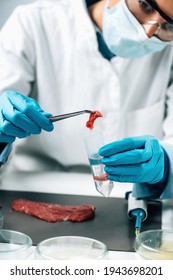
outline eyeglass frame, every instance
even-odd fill
[[[153,35],[155,35],[159,36],[159,32],[161,29],[162,31],[162,26],[165,24],[171,25],[173,28],[173,20],[162,11],[158,5],[155,0],[145,0],[150,6],[160,14],[160,16],[164,17],[164,18],[166,22],[164,23],[159,23],[158,21],[154,20],[150,20],[146,22],[140,24],[144,25],[142,26],[147,25],[155,25],[157,26],[157,30],[155,31]],[[173,41],[173,38],[171,38],[171,40],[170,39],[162,38],[158,37],[161,39],[159,40],[166,41],[170,41],[170,42]],[[172,30],[171,33],[173,34]],[[140,0],[137,1],[140,2]]]
[[[157,26],[157,30],[153,33],[156,35],[160,32],[159,31],[162,27],[162,23],[160,23],[155,20],[152,20],[148,21],[142,25],[156,25]]]
[[[159,13],[167,22],[173,25],[173,19],[172,19],[166,14],[162,11],[155,0],[144,0],[149,3],[149,5]]]

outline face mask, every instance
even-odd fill
[[[142,26],[132,14],[129,10],[126,4],[125,0],[120,0],[120,2],[110,9],[108,9],[108,1],[104,7],[103,16],[103,35],[105,42],[112,53],[118,56],[126,58],[136,58],[140,57],[156,52],[163,50],[164,47],[171,43],[169,42],[164,42],[155,37],[148,38]]]

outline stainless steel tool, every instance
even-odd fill
[[[59,121],[64,119],[69,118],[80,115],[81,114],[87,113],[91,114],[93,112],[90,110],[81,110],[83,111],[78,111],[70,113],[58,115],[57,116],[53,116],[49,117],[49,119],[52,123],[53,122]]]

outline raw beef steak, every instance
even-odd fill
[[[68,206],[63,205],[40,202],[36,202],[24,199],[17,199],[13,201],[11,206],[13,210],[20,212],[37,217],[38,218],[44,220],[48,222],[54,222],[65,221],[80,222],[93,218],[93,217],[95,213],[95,206],[91,205]]]

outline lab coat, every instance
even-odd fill
[[[85,109],[100,110],[104,116],[96,121],[96,125],[104,131],[105,143],[119,139],[123,137],[148,134],[155,135],[161,142],[168,154],[171,162],[168,183],[163,192],[161,198],[173,197],[173,191],[171,187],[173,176],[173,104],[172,66],[173,56],[172,46],[168,46],[161,52],[138,59],[130,60],[116,57],[107,62],[98,50],[98,44],[93,24],[82,0],[52,0],[48,1],[39,1],[31,4],[17,7],[1,31],[0,36],[0,93],[9,88],[36,99],[44,110],[54,115]],[[53,132],[43,132],[39,135],[32,135],[25,139],[16,140],[12,152],[16,155],[11,158],[12,165],[24,170],[43,168],[43,162],[53,161],[62,166],[68,167],[72,166],[89,165],[84,145],[83,137],[89,132],[85,126],[88,116],[82,114],[81,116],[58,122]],[[149,196],[151,189],[147,184],[134,185],[134,192],[138,192],[140,196]]]

